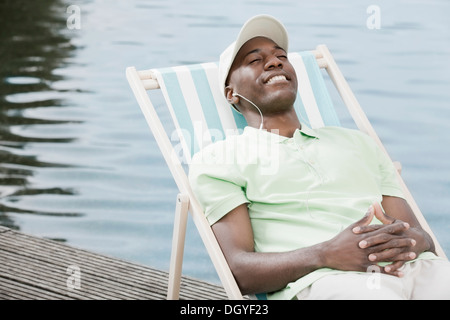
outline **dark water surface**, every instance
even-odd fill
[[[292,50],[307,50],[323,43],[327,44],[391,156],[403,163],[403,177],[446,252],[450,255],[450,136],[448,132],[450,115],[450,2],[444,0],[392,1],[300,1],[296,0],[270,1],[173,1],[114,1],[2,0],[0,8],[0,224],[32,234],[65,242],[71,245],[168,270],[173,214],[177,189],[126,81],[125,68],[132,65],[142,69],[218,60],[219,53],[233,40],[244,20],[255,14],[269,13],[283,21],[289,31]],[[219,281],[194,228],[190,223],[185,254],[184,273],[211,281]],[[67,7],[76,4],[80,10],[80,29],[69,29]],[[380,8],[380,29],[369,29],[366,23],[370,15],[367,10],[371,4]],[[155,97],[164,122],[170,116],[164,111],[161,97]],[[343,124],[349,123],[348,115],[343,114]]]

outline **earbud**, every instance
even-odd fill
[[[236,93],[232,93],[232,97],[234,97],[229,100],[231,104],[232,103],[233,104],[232,102],[234,101],[234,103],[236,103],[239,101],[235,98],[239,96],[240,95]]]

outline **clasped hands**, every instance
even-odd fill
[[[341,270],[367,271],[369,267],[384,262],[391,262],[383,267],[380,266],[382,272],[399,277],[403,276],[401,268],[406,262],[415,259],[419,254],[428,249],[425,233],[422,229],[412,227],[406,222],[391,217],[385,214],[378,203],[374,203],[363,218],[351,225],[327,243],[327,249],[329,256],[327,263],[330,267]],[[370,224],[375,216],[383,224]]]

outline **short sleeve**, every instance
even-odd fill
[[[375,144],[377,156],[379,168],[379,174],[381,191],[382,195],[399,197],[404,199],[404,194],[402,188],[400,184],[399,178],[394,165],[388,155]]]
[[[237,174],[235,166],[232,162],[227,163],[215,154],[214,148],[209,148],[196,154],[195,154],[189,169],[189,180],[194,193],[202,207],[210,225],[214,224],[229,212],[241,204],[249,202],[244,192],[245,180]]]

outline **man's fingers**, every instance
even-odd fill
[[[381,225],[381,227],[377,230],[379,231],[369,238],[369,241],[371,237],[372,238],[376,239],[372,242],[372,245],[378,244],[376,243],[377,239],[382,240],[377,243],[379,243],[385,242],[391,239],[391,235],[401,235],[401,234],[409,229],[409,224],[404,222],[399,221],[399,222],[393,224],[387,225]]]
[[[379,229],[379,226],[375,226],[373,225],[369,226],[369,224],[373,219],[374,216],[379,220],[385,225],[394,223],[396,220],[384,214],[380,204],[378,202],[374,202],[369,208],[369,209],[365,216],[360,220],[354,224],[352,231],[357,234],[360,233],[364,233],[374,231]]]
[[[410,226],[407,222],[398,221],[395,223],[379,225],[377,225],[357,226],[352,229],[353,232],[357,234],[361,234],[375,231],[380,230],[380,232],[391,234],[396,234],[408,230]]]
[[[355,233],[359,233],[360,228],[369,225],[373,219],[374,215],[374,207],[371,205],[366,213],[363,218],[356,222],[352,225],[352,231]]]
[[[374,234],[360,241],[358,245],[362,249],[370,247],[378,246],[384,244],[384,247],[395,246],[415,246],[415,240],[407,238],[403,238],[398,235],[405,231],[409,228],[409,224],[405,223],[397,223],[387,226],[383,226],[375,231]]]
[[[381,225],[377,224],[379,225],[374,225],[360,226],[354,227],[352,230],[354,233],[359,234],[371,232],[381,229],[385,225]]]
[[[405,262],[403,261],[397,261],[393,263],[384,267],[383,271],[387,274],[388,274],[399,277],[403,277],[403,272],[399,270],[403,266]]]
[[[374,202],[372,205],[374,208],[374,214],[377,219],[384,224],[391,224],[395,222],[395,219],[385,214],[381,206],[378,202]]]
[[[372,253],[368,255],[368,260],[372,262],[381,262],[404,261],[409,261],[415,259],[417,255],[416,254],[405,247],[392,247],[392,248],[384,250],[384,251]]]

